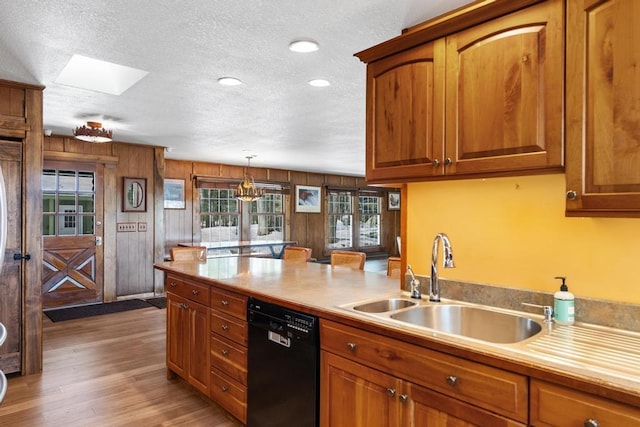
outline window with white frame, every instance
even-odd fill
[[[330,189],[327,193],[327,222],[326,245],[327,249],[345,249],[354,247],[353,241],[354,203],[354,196],[352,191],[348,190],[334,190]]]
[[[235,197],[233,190],[228,189],[208,188],[200,188],[200,222],[201,240],[207,242],[230,242],[240,240],[240,219],[239,202]]]
[[[358,198],[358,209],[359,215],[358,219],[359,227],[359,247],[363,248],[380,246],[380,234],[382,197],[374,193],[369,194],[365,193],[361,193]]]

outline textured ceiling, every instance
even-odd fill
[[[71,135],[71,130],[89,120],[102,121],[105,126],[113,129],[115,140],[171,147],[165,158],[216,162],[243,165],[247,151],[258,156],[252,162],[253,166],[364,176],[365,126],[365,66],[353,54],[399,35],[401,30],[469,2],[465,0],[251,0],[222,1],[215,0],[0,0],[0,79],[44,85],[44,127],[59,135]],[[73,54],[77,54],[148,71],[146,77],[119,96],[59,85],[54,82]],[[311,38],[320,43],[320,51],[298,55],[288,50],[288,43],[297,38]],[[215,82],[222,76],[235,76],[244,82],[242,86],[224,87]],[[327,88],[310,87],[306,82],[315,78],[329,79],[333,85]]]

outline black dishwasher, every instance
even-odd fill
[[[248,308],[249,337],[248,346],[248,385],[247,408],[247,427],[283,427],[288,426],[305,427],[317,426],[319,417],[319,338],[317,317],[298,312],[250,297]]]

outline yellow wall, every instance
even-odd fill
[[[588,218],[568,218],[564,216],[565,198],[564,174],[551,175],[448,181],[409,184],[407,201],[407,260],[417,274],[428,276],[433,239],[439,231],[449,235],[455,257],[456,269],[443,269],[439,259],[439,276],[443,278],[543,291],[556,291],[560,283],[553,276],[567,276],[568,289],[577,296],[599,298],[624,302],[640,303],[640,219]]]

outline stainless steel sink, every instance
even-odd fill
[[[390,315],[389,318],[446,333],[454,334],[493,343],[515,343],[534,336],[542,330],[541,325],[532,319],[512,314],[499,312],[471,306],[447,304],[441,305],[420,306]]]
[[[396,298],[391,298],[357,305],[353,307],[354,310],[359,311],[370,313],[380,313],[392,311],[416,305],[416,302],[404,299]]]

